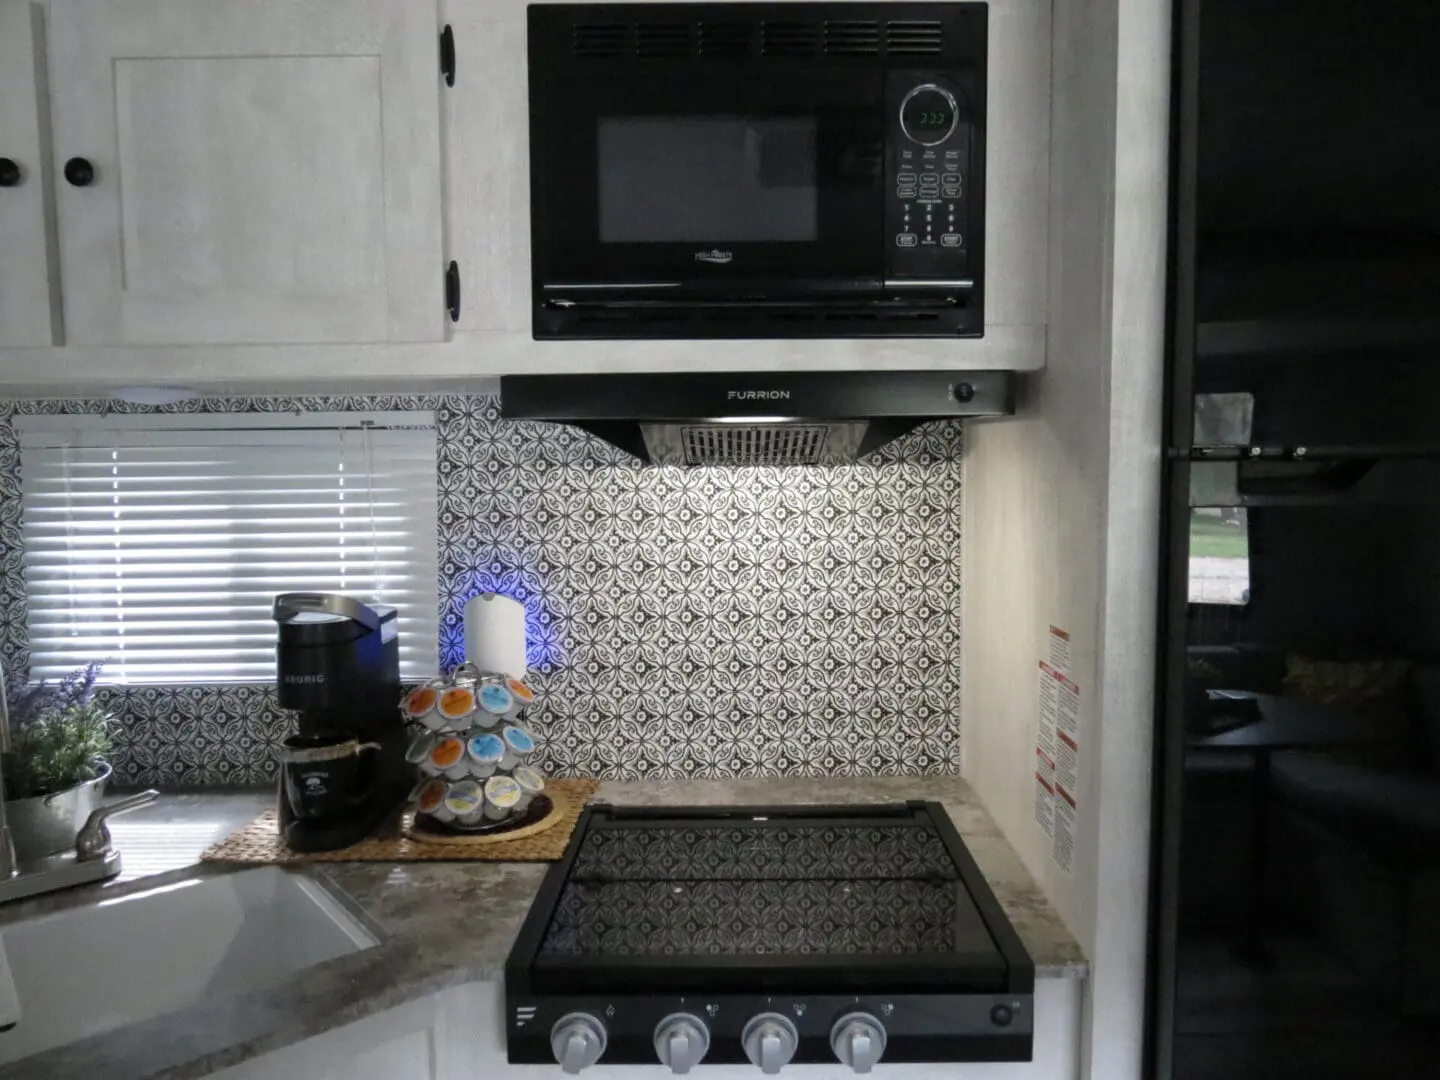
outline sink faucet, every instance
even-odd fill
[[[139,808],[155,801],[160,793],[152,789],[115,801],[94,810],[77,834],[74,850],[32,863],[28,862],[22,870],[17,858],[5,811],[3,775],[0,775],[0,903],[113,877],[121,871],[120,854],[114,848],[106,823],[108,817]],[[0,753],[8,752],[10,731],[8,707],[4,695],[4,671],[0,665]]]

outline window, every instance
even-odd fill
[[[14,422],[21,446],[22,525],[32,678],[54,677],[92,660],[104,660],[103,682],[119,683],[271,682],[275,676],[273,595],[289,591],[340,592],[399,608],[402,676],[429,677],[438,667],[436,437],[431,413],[143,414],[115,416],[20,416]]]
[[[1193,603],[1240,605],[1248,603],[1250,595],[1249,525],[1246,508],[1238,505],[1239,495],[1234,489],[1235,464],[1225,462],[1213,470],[1199,465],[1192,468],[1189,534],[1189,600]],[[1198,446],[1246,446],[1250,441],[1253,422],[1254,396],[1247,392],[1195,394],[1194,443]],[[1214,482],[1223,475],[1225,483]]]

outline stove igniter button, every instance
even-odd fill
[[[608,1042],[604,1025],[594,1016],[584,1013],[570,1013],[560,1018],[552,1027],[551,1036],[552,1052],[565,1073],[575,1075],[585,1068],[596,1063],[603,1053]]]
[[[709,1032],[704,1022],[693,1014],[677,1013],[666,1017],[657,1025],[653,1039],[658,1059],[675,1074],[686,1074],[703,1059],[709,1047]]]
[[[832,1028],[830,1039],[832,1050],[840,1062],[851,1067],[855,1073],[869,1073],[874,1065],[878,1063],[884,1051],[887,1037],[883,1024],[875,1017],[865,1012],[854,1012],[841,1017]]]
[[[794,1057],[798,1044],[798,1032],[792,1020],[778,1013],[765,1011],[749,1019],[742,1033],[742,1043],[746,1054],[751,1063],[760,1067],[765,1074],[775,1075]]]

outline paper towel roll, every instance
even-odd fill
[[[482,593],[467,601],[464,614],[465,658],[483,670],[499,672],[523,680],[527,670],[526,653],[525,610],[521,603],[511,598],[492,593]]]

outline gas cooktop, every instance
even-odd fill
[[[877,1062],[1027,1061],[1032,1054],[1034,965],[939,803],[876,806],[737,808],[630,808],[596,805],[584,812],[562,860],[550,869],[506,963],[507,1055],[511,1063],[559,1062],[571,1074],[591,1064],[664,1064],[681,1074],[697,1064],[753,1063],[770,1074],[793,1062],[842,1062],[863,1073]]]

